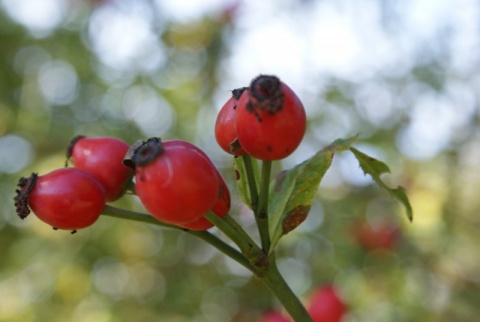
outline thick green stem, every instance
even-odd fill
[[[268,224],[268,203],[270,182],[272,163],[272,161],[263,161],[262,166],[258,207],[255,211],[256,218],[258,218],[257,223],[261,240],[262,248],[264,252],[268,254],[270,249],[270,240]]]
[[[221,218],[216,215],[211,211],[204,216],[212,223],[221,231],[235,243],[240,249],[242,253],[247,259],[251,265],[255,265],[256,263],[265,259],[266,255],[253,240],[238,223],[227,214],[227,215]],[[256,274],[256,270],[254,273]]]
[[[249,270],[253,273],[255,273],[255,270],[249,262],[248,259],[235,249],[230,246],[224,242],[214,235],[205,231],[195,231],[189,230],[188,233],[198,238],[203,240],[219,250],[226,255]]]
[[[235,220],[228,215],[220,218],[210,211],[204,216],[209,220],[221,231],[237,244],[251,265],[251,271],[263,281],[279,300],[294,320],[298,322],[313,322],[303,306],[301,302],[288,285],[278,270],[274,253],[267,258],[266,254],[263,250],[259,248],[251,238]]]
[[[102,215],[105,215],[111,217],[122,219],[133,220],[133,221],[142,222],[159,226],[172,229],[183,230],[180,227],[163,223],[159,221],[151,216],[147,214],[140,213],[133,211],[119,208],[108,205],[105,205],[102,211]]]
[[[313,322],[313,321],[298,297],[293,292],[282,276],[277,267],[274,255],[269,257],[270,261],[268,266],[263,273],[262,280],[275,295],[295,322]]]
[[[257,183],[255,177],[255,172],[253,167],[253,163],[250,155],[246,154],[242,156],[243,160],[248,183],[251,201],[251,205],[252,209],[256,210],[258,203],[258,194]]]
[[[270,161],[263,161],[261,174],[259,191],[258,192],[257,184],[254,172],[255,172],[251,156],[247,155],[242,156],[244,162],[245,170],[247,176],[247,180],[250,192],[251,204],[259,232],[262,248],[266,254],[268,253],[270,246],[270,239],[268,227],[268,218],[267,214],[268,210],[268,200],[270,179],[272,162]]]
[[[255,273],[254,269],[245,256],[244,256],[238,251],[215,236],[207,231],[197,231],[185,229],[177,226],[163,223],[149,215],[114,207],[109,205],[105,205],[102,214],[107,216],[151,224],[171,229],[183,231],[187,233],[203,240],[219,250],[246,268]]]

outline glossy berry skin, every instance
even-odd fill
[[[342,318],[346,312],[346,307],[342,300],[339,296],[332,285],[326,285],[316,289],[311,296],[309,305],[307,308],[307,310],[314,322],[339,322]]]
[[[151,215],[161,221],[176,225],[180,225],[197,220],[209,211],[214,205],[218,198],[219,184],[215,167],[202,150],[190,143],[179,140],[173,140],[161,142],[157,139],[150,139],[137,149],[132,160],[135,165],[135,182],[136,192],[142,203]]]
[[[236,127],[238,139],[242,148],[249,154],[258,159],[269,161],[283,159],[292,153],[298,146],[303,138],[306,128],[306,115],[303,105],[295,93],[285,84],[275,77],[261,75],[252,81],[251,85],[241,96],[237,104]]]
[[[87,227],[93,224],[99,217],[105,204],[105,194],[104,189],[100,183],[91,175],[78,169],[72,168],[61,168],[41,176],[34,174],[28,179],[22,178],[19,182],[20,189],[15,200],[18,215],[23,219],[27,216],[30,211],[26,208],[27,203],[31,210],[39,219],[57,229],[75,230]]]
[[[281,313],[281,312],[273,310],[271,310],[266,312],[265,312],[262,314],[260,322],[290,322],[290,320]]]
[[[219,182],[219,186],[218,195],[217,199],[211,210],[214,213],[221,218],[228,214],[230,210],[231,202],[231,198],[229,190],[221,174],[217,170],[217,178]],[[181,225],[181,227],[192,230],[203,231],[201,230],[206,230],[214,226],[210,221],[203,217],[201,217],[195,221]]]
[[[111,137],[90,137],[78,136],[72,140],[67,152],[67,158],[71,158],[74,167],[82,170],[91,174],[105,187],[107,203],[116,200],[124,194],[126,187],[133,175],[133,171],[122,163],[124,157],[129,148],[127,143],[119,139]]]
[[[234,90],[232,95],[223,106],[218,113],[215,125],[215,137],[217,142],[222,149],[226,152],[233,155],[237,156],[245,154],[245,152],[241,147],[238,141],[237,137],[237,133],[235,124],[236,120],[236,112],[237,104],[238,100],[245,89],[243,87],[242,89]]]

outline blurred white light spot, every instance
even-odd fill
[[[191,253],[190,251],[188,254],[188,258],[192,264],[200,266],[205,265],[210,261],[214,258],[213,257],[217,254],[217,251],[212,247],[206,247],[202,244],[197,244],[199,245],[192,245]]]
[[[128,89],[125,95],[123,103],[123,108],[126,118],[134,121],[145,136],[161,136],[169,130],[173,123],[175,117],[174,112],[169,103],[158,95],[155,92],[152,88],[145,86],[136,86]]]
[[[361,115],[366,119],[376,126],[381,127],[385,127],[394,122],[391,121],[396,121],[396,118],[392,118],[391,115],[393,111],[392,102],[392,96],[387,87],[381,84],[369,83],[367,85],[361,86],[356,94],[357,107]]]
[[[43,302],[51,296],[55,279],[52,267],[45,262],[41,262],[32,258],[32,262],[22,270],[18,270],[13,274],[5,274],[0,281],[0,297],[3,301],[0,301],[0,320],[4,321],[11,320],[16,318],[35,302]]]
[[[45,63],[40,69],[38,79],[39,84],[42,94],[49,103],[57,105],[64,105],[73,102],[77,94],[77,86],[78,80],[77,75],[73,67],[69,63],[59,60],[56,60]]]
[[[38,69],[45,63],[51,59],[50,54],[43,48],[39,46],[34,45],[20,48],[16,54],[13,63],[13,65],[17,73],[21,75],[26,74],[30,74],[37,73]]]
[[[353,31],[350,18],[341,12],[337,11],[337,8],[327,3],[322,3],[311,18],[316,21],[311,31],[306,35],[309,37],[310,49],[310,55],[312,67],[329,72],[348,72],[360,51],[360,45],[358,39]]]
[[[411,113],[411,123],[399,132],[397,139],[397,144],[402,153],[415,160],[424,160],[435,156],[448,146],[453,135],[457,131],[461,129],[456,126],[462,123],[457,116],[458,113],[455,105],[446,97],[442,95],[425,94],[425,95],[417,99],[416,103]]]
[[[33,155],[33,150],[31,144],[26,140],[16,135],[7,135],[0,138],[0,173],[14,173],[18,172],[22,170],[32,161]]]
[[[291,87],[297,82],[294,80],[302,75],[305,68],[303,53],[306,44],[301,37],[298,37],[297,31],[293,26],[291,21],[285,17],[279,17],[275,21],[252,28],[239,35],[239,38],[235,41],[230,64],[235,67],[234,70],[243,74],[248,79],[260,73],[277,75],[283,79],[288,79]]]
[[[93,281],[96,288],[101,292],[115,298],[120,298],[126,295],[128,285],[131,281],[132,275],[129,268],[125,265],[112,259],[101,259],[96,264],[93,273]]]
[[[110,303],[107,298],[98,294],[93,294],[82,299],[76,306],[71,316],[71,320],[74,321],[85,322],[89,321],[102,322],[108,322],[112,321],[114,313],[109,310],[110,306],[109,307]]]
[[[60,24],[64,17],[66,10],[66,0],[37,0],[33,1],[29,0],[2,0],[1,3],[10,17],[16,21],[27,27],[32,34],[37,37],[45,37],[55,28]]]
[[[201,301],[201,309],[207,321],[231,321],[234,314],[237,313],[239,307],[238,303],[238,299],[236,294],[231,288],[227,287],[214,287],[205,292]]]
[[[229,3],[234,1],[218,0],[182,0],[170,1],[154,0],[155,3],[159,10],[162,14],[171,18],[175,20],[185,21],[190,20],[201,17],[208,13],[221,8],[227,7]]]
[[[133,67],[139,67],[145,70],[151,70],[156,68],[164,59],[160,45],[157,39],[158,37],[152,29],[151,20],[151,14],[146,7],[139,2],[132,2],[126,7],[105,5],[96,10],[92,15],[90,19],[89,32],[94,51],[97,55],[101,62],[113,68],[126,69]]]

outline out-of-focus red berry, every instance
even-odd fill
[[[315,290],[311,296],[309,305],[307,310],[314,322],[339,322],[346,312],[346,307],[342,300],[337,293],[333,286],[329,285],[325,285],[320,287]]]
[[[383,221],[375,223],[371,225],[366,221],[360,221],[353,226],[352,230],[352,234],[358,244],[364,248],[370,251],[383,249],[384,250],[388,250],[393,248],[398,238],[399,234],[398,226],[394,222]]]
[[[262,314],[260,322],[290,322],[290,319],[289,319],[280,312],[275,310],[270,310],[268,311],[267,311]]]

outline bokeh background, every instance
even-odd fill
[[[277,301],[250,273],[203,242],[184,233],[103,217],[93,226],[74,235],[64,231],[55,231],[32,216],[22,221],[15,215],[12,200],[17,179],[34,171],[42,174],[64,165],[66,145],[75,134],[116,136],[130,143],[153,136],[189,140],[205,150],[225,176],[235,198],[232,215],[254,234],[252,216],[237,199],[231,157],[217,147],[212,131],[217,113],[234,88],[245,86],[259,73],[275,74],[295,90],[304,103],[309,120],[307,134],[298,151],[277,165],[277,170],[295,165],[337,138],[360,134],[356,147],[388,163],[393,173],[384,177],[388,184],[405,186],[414,208],[414,223],[409,223],[401,207],[362,173],[353,157],[346,152],[337,155],[322,183],[308,221],[281,240],[278,252],[280,269],[296,293],[306,302],[316,286],[333,282],[350,308],[344,321],[476,321],[480,313],[480,197],[479,97],[480,93],[480,3],[474,0],[366,0],[362,1],[334,0],[229,1],[215,0],[0,0],[0,321],[197,321],[256,321],[264,310],[279,307]],[[388,237],[393,229],[397,239],[378,248],[370,237],[358,237],[358,229],[365,226]],[[126,196],[115,205],[142,211],[142,207],[134,197]]]

